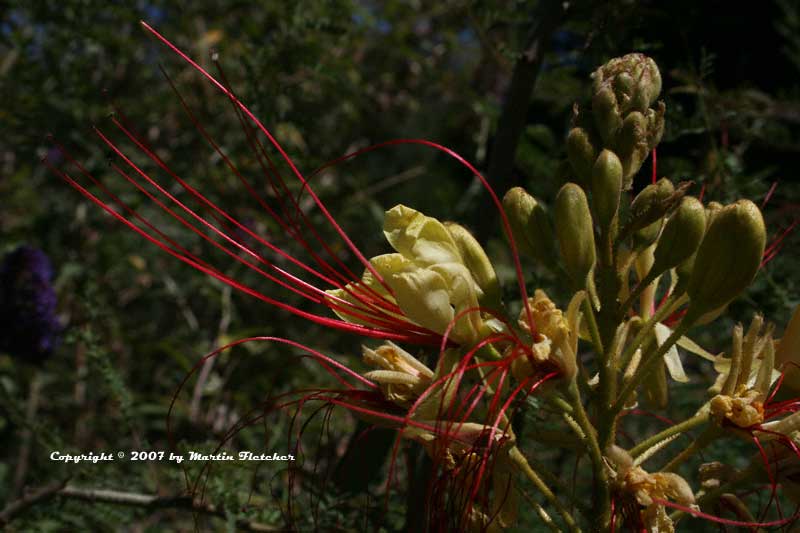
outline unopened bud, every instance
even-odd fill
[[[700,201],[693,197],[684,197],[679,206],[665,224],[654,253],[655,261],[651,271],[659,273],[663,272],[676,266],[689,257],[696,251],[700,244],[706,229],[705,212],[703,206]]]
[[[465,265],[472,275],[475,281],[483,292],[480,302],[495,305],[500,305],[500,289],[496,273],[485,251],[471,233],[461,225],[451,222],[445,222],[445,227],[455,242]]]
[[[650,151],[661,142],[663,135],[665,124],[664,117],[666,110],[665,105],[663,101],[659,101],[655,108],[652,108],[647,111],[646,116],[648,123],[648,129],[647,133],[648,137],[648,145]]]
[[[635,250],[642,250],[653,244],[658,238],[663,225],[663,219],[660,219],[655,222],[637,230],[633,234],[633,242]]]
[[[623,171],[621,162],[614,152],[606,149],[602,151],[593,165],[591,178],[592,196],[592,202],[599,225],[605,232],[610,227],[617,214],[619,208]]]
[[[722,209],[723,205],[718,202],[714,202],[712,201],[706,206],[705,210],[706,214],[707,226],[712,222],[714,218]]]
[[[598,69],[592,74],[595,94],[604,87],[613,88],[615,97],[622,112],[637,111],[643,112],[655,102],[661,91],[661,77],[657,65],[651,58],[639,53],[632,53],[609,61]]]
[[[624,182],[623,186],[626,190],[630,188],[634,177],[647,157],[650,149],[647,140],[647,128],[648,122],[645,116],[641,113],[637,111],[629,114],[625,119],[620,129],[616,146],[620,158],[623,165],[624,177]]]
[[[509,221],[514,238],[519,248],[533,258],[539,260],[548,265],[552,264],[555,253],[552,228],[546,208],[531,195],[519,186],[509,190],[503,199],[503,206]]]
[[[676,291],[681,291],[685,289],[691,276],[694,266],[696,256],[696,252],[677,265],[676,272],[678,275],[678,284],[676,287]],[[715,202],[711,202],[704,208],[705,220],[705,229],[707,230],[716,214],[723,208],[722,204]]]
[[[645,114],[635,110],[626,116],[617,137],[616,151],[623,165],[624,175],[623,189],[627,190],[631,187],[633,179],[650,153],[660,141],[663,136],[665,107],[660,101],[655,109],[648,109]]]
[[[572,168],[575,174],[580,181],[584,183],[589,183],[592,175],[592,170],[597,154],[597,150],[592,141],[589,132],[585,129],[580,127],[576,127],[571,129],[568,135],[566,148],[569,161]]]
[[[612,87],[605,87],[594,93],[592,100],[592,112],[595,126],[604,144],[608,146],[613,145],[617,135],[622,127],[623,119]]]
[[[630,207],[630,229],[638,229],[649,225],[663,217],[675,204],[674,197],[675,189],[671,181],[666,178],[662,178],[661,180],[644,188],[634,199]]]
[[[573,183],[567,183],[561,189],[556,197],[555,210],[555,218],[556,232],[562,257],[567,271],[573,281],[579,288],[583,288],[591,284],[590,276],[596,261],[596,257],[593,224],[586,196],[583,190],[577,185]]]
[[[697,316],[724,306],[741,293],[752,281],[761,263],[766,241],[766,231],[760,209],[750,200],[741,200],[721,209],[709,226],[698,250],[692,274],[687,287],[690,300],[690,305],[687,314]]]

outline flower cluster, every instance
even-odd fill
[[[50,260],[43,251],[29,246],[23,245],[8,253],[0,266],[0,351],[5,351],[25,362],[39,363],[51,355],[57,346],[61,331],[61,326],[56,315],[57,300],[53,284],[53,270]]]
[[[67,153],[67,170],[48,163],[58,175],[129,228],[178,259],[235,288],[312,322],[382,342],[363,348],[364,374],[310,349],[312,356],[339,378],[343,390],[309,393],[303,401],[319,400],[346,408],[368,422],[396,430],[398,442],[421,445],[433,461],[428,516],[441,517],[445,508],[450,527],[467,531],[497,531],[514,525],[526,504],[552,529],[611,531],[620,526],[672,532],[690,514],[723,523],[759,527],[772,522],[728,519],[710,513],[721,499],[746,506],[737,494],[769,477],[775,494],[779,482],[791,487],[784,472],[797,470],[800,459],[797,436],[799,400],[776,397],[784,375],[778,364],[797,359],[800,319],[794,320],[780,344],[773,340],[774,329],[758,314],[749,329],[734,327],[731,353],[711,355],[688,336],[692,328],[710,324],[750,285],[770,250],[760,209],[748,199],[722,205],[689,195],[690,184],[655,178],[632,199],[627,193],[643,164],[663,136],[666,107],[658,98],[662,79],[654,60],[638,53],[611,60],[594,73],[590,105],[575,106],[574,123],[565,142],[572,175],[556,195],[552,208],[520,187],[509,190],[501,202],[477,170],[451,150],[425,140],[401,140],[380,145],[415,143],[447,153],[481,180],[494,201],[510,246],[520,289],[519,301],[504,301],[495,269],[483,248],[464,226],[435,219],[402,204],[386,211],[382,230],[393,251],[367,259],[342,229],[274,137],[233,92],[149,26],[144,27],[202,75],[232,103],[275,195],[283,200],[279,211],[261,202],[275,222],[314,259],[307,264],[235,219],[170,170],[159,156],[118,119],[112,119],[121,134],[188,193],[196,208],[161,185],[100,128],[95,133],[122,161],[111,168],[205,242],[279,286],[325,309],[309,311],[239,282],[171,238],[111,194]],[[573,444],[591,462],[593,503],[589,508],[562,486],[547,466],[530,460],[537,452],[536,439],[517,432],[512,420],[529,395],[538,395],[552,424],[562,424],[561,442]],[[719,374],[708,401],[691,417],[623,448],[621,420],[641,407],[667,409],[671,390],[689,380],[681,360],[689,353],[710,360]],[[263,147],[272,146],[363,270],[356,276],[313,227]],[[708,465],[696,469],[700,451],[716,440],[745,437],[760,450],[749,469],[724,474]],[[530,298],[518,251],[551,270],[559,285],[553,295],[568,295],[560,305],[539,287]],[[241,171],[210,136],[182,101],[199,132],[256,200],[262,200]],[[704,430],[690,445],[658,466],[645,468],[644,463],[666,454],[673,439],[698,427]],[[295,274],[264,258],[264,249],[299,270]],[[541,497],[530,498],[526,488],[533,487]],[[761,440],[776,444],[766,453]],[[781,525],[796,517],[780,517]]]

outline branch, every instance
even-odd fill
[[[81,488],[73,486],[66,486],[67,480],[53,482],[31,491],[26,492],[22,497],[12,502],[0,512],[0,527],[7,525],[18,515],[30,507],[36,504],[56,496],[92,502],[104,503],[153,509],[170,508],[187,510],[223,518],[228,518],[223,508],[194,499],[189,496],[162,496],[118,491],[114,490]],[[259,532],[278,531],[278,528],[248,520],[237,520],[236,524],[237,530]]]
[[[561,22],[565,14],[564,3],[556,0],[545,0],[539,4],[538,9],[532,14],[534,22],[529,32],[524,50],[514,65],[511,80],[504,101],[491,150],[487,175],[490,183],[497,193],[502,195],[511,183],[511,176],[518,144],[525,127],[530,99],[542,65],[547,44],[552,34]],[[481,214],[475,225],[480,240],[487,237],[486,233],[492,229],[486,222],[493,219],[485,216],[486,210],[478,209]]]
[[[61,480],[52,482],[37,489],[24,492],[23,496],[18,499],[11,502],[0,512],[0,527],[3,527],[10,523],[14,517],[39,502],[48,499],[54,495],[66,485],[67,480]]]
[[[219,517],[226,518],[227,516],[224,509],[195,499],[189,496],[160,496],[103,489],[88,489],[71,486],[67,486],[58,491],[58,496],[92,502],[97,502],[145,508],[149,509],[170,508],[183,509]],[[278,531],[279,529],[268,525],[246,520],[237,520],[236,525],[238,530],[259,532]]]

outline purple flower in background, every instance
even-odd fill
[[[6,255],[0,267],[0,350],[32,363],[40,362],[49,356],[58,344],[61,328],[56,315],[56,295],[52,286],[53,270],[50,260],[42,250],[23,245]]]

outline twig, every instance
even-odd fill
[[[22,428],[20,440],[20,445],[17,465],[15,471],[12,497],[18,496],[24,485],[27,473],[31,448],[33,444],[33,432],[30,426]],[[29,386],[29,392],[25,414],[26,419],[30,424],[34,421],[37,413],[42,385],[42,379],[41,374],[37,371],[34,375]]]
[[[385,178],[370,186],[361,190],[354,195],[354,200],[361,201],[379,192],[413,179],[422,175],[427,171],[426,167],[419,165]]]
[[[37,489],[24,492],[22,497],[9,503],[0,513],[0,527],[3,527],[11,522],[16,516],[35,504],[53,496],[66,485],[67,480],[61,480],[52,482]]]
[[[532,483],[561,516],[570,531],[577,533],[581,531],[570,512],[566,509],[546,483],[542,480],[538,473],[531,467],[526,458],[518,448],[515,446],[509,450],[509,457],[521,471]]]
[[[91,489],[67,486],[56,490],[58,496],[85,501],[146,508],[150,509],[169,508],[184,509],[214,516],[226,518],[227,516],[223,509],[212,504],[208,504],[188,496],[161,496],[104,489]],[[262,532],[267,531],[276,531],[280,529],[268,525],[246,520],[238,520],[236,525],[239,530]]]
[[[204,362],[195,384],[189,410],[189,419],[196,422],[199,416],[200,406],[203,391],[206,383],[216,361],[218,357],[211,357]],[[211,343],[210,351],[216,350],[219,346],[219,341],[227,332],[231,318],[231,290],[229,286],[224,286],[221,301],[221,315],[217,331]]]
[[[508,89],[504,97],[504,102],[489,156],[488,179],[494,189],[503,193],[508,188],[511,181],[516,151],[525,126],[530,99],[542,65],[546,48],[552,34],[565,16],[565,3],[554,0],[540,2],[537,10],[532,15],[531,19],[535,21],[528,35],[525,49],[515,63]],[[491,228],[487,222],[494,218],[485,216],[486,209],[479,209],[475,211],[480,214],[475,225],[479,240],[485,240]]]

